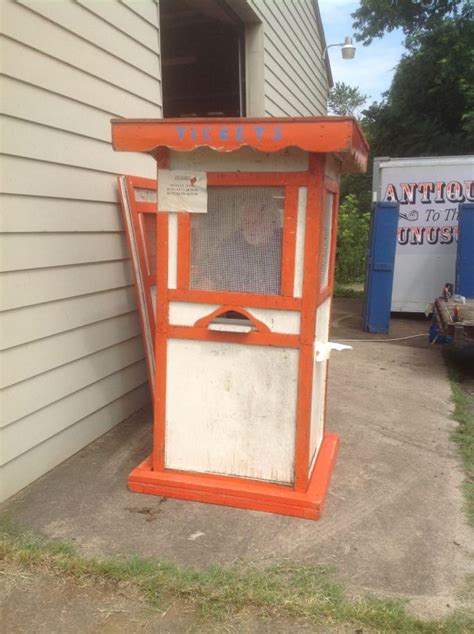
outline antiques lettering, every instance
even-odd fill
[[[396,185],[392,183],[388,183],[383,201],[391,202],[397,202],[401,205],[419,203],[423,204],[442,203],[449,202],[453,203],[474,202],[474,180],[467,180],[462,182],[458,181],[451,181],[447,182],[441,181],[431,182],[427,181],[415,183],[400,183],[398,191]]]

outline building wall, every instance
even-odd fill
[[[247,0],[249,4],[263,24],[264,100],[264,116],[323,116],[327,114],[328,75],[322,54],[324,47],[313,0]]]
[[[114,117],[162,117],[159,48],[158,6],[153,0],[60,0],[1,0],[1,143],[0,170],[1,224],[1,296],[0,327],[2,331],[0,449],[0,499],[9,497],[143,406],[149,399],[145,362],[134,298],[133,282],[117,197],[116,174],[131,174],[155,178],[155,162],[148,156],[114,153],[110,143],[110,119]],[[248,0],[263,25],[263,73],[256,74],[263,79],[262,116],[320,115],[326,112],[327,79],[320,52],[320,40],[312,0]]]
[[[147,402],[149,395],[131,273],[116,190],[116,175],[124,173],[155,177],[154,159],[146,156],[114,153],[110,141],[110,119],[114,117],[161,117],[158,9],[153,0],[130,0],[106,2],[87,0],[51,2],[40,0],[1,1],[2,20],[2,96],[0,182],[2,214],[1,240],[2,330],[1,399],[0,477],[3,487],[1,498],[8,497],[120,422]]]

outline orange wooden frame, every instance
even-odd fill
[[[191,222],[189,213],[181,213],[178,225],[178,279],[177,290],[171,288],[168,292],[169,298],[178,301],[193,301],[207,303],[221,303],[227,298],[230,302],[242,305],[255,306],[256,301],[261,307],[276,308],[284,308],[286,304],[295,308],[293,293],[294,267],[296,243],[296,217],[298,190],[298,185],[303,186],[308,184],[308,172],[286,172],[264,173],[258,172],[209,172],[207,176],[208,186],[244,187],[257,186],[279,186],[284,188],[285,192],[284,224],[283,229],[281,275],[281,295],[270,295],[216,291],[210,291],[190,288],[190,244]],[[232,299],[237,296],[236,300]]]
[[[158,158],[163,148],[179,151],[187,151],[206,146],[218,151],[233,151],[245,146],[251,147],[262,152],[273,152],[280,151],[288,147],[297,147],[309,153],[336,154],[342,159],[344,171],[366,171],[368,156],[368,145],[355,118],[341,117],[272,118],[169,119],[154,120],[146,119],[112,119],[112,143],[115,150],[147,152]]]
[[[126,184],[140,264],[140,272],[146,299],[146,311],[139,310],[142,327],[146,319],[155,330],[154,343],[154,364],[156,380],[154,398],[155,419],[152,456],[129,475],[129,489],[136,491],[287,514],[314,519],[318,518],[321,512],[338,446],[338,435],[326,433],[314,467],[310,474],[310,431],[315,329],[317,306],[330,296],[333,290],[338,196],[337,183],[324,178],[324,156],[312,155],[308,173],[209,173],[209,186],[269,186],[280,185],[285,187],[285,205],[282,250],[281,295],[266,295],[189,289],[190,269],[190,215],[183,213],[178,217],[178,264],[176,289],[168,289],[168,215],[157,211],[156,204],[135,200],[134,188],[156,190],[156,180],[127,177]],[[165,468],[166,374],[166,354],[168,338],[216,341],[297,348],[299,355],[294,486],[254,481],[245,478],[207,474],[196,474]],[[271,333],[265,326],[245,335],[209,331],[206,326],[209,320],[224,309],[242,311],[242,306],[291,310],[301,313],[301,335]],[[304,277],[302,298],[293,297],[295,262],[298,186],[308,187],[304,252]],[[219,304],[221,308],[190,326],[177,326],[169,323],[169,301]],[[334,193],[328,285],[320,289],[321,251],[323,235],[321,224],[325,199],[329,192]],[[156,279],[150,274],[142,221],[143,214],[155,214],[157,230]],[[153,311],[152,286],[156,286],[156,319]]]
[[[339,445],[339,436],[334,433],[327,433],[320,448],[308,487],[305,492],[298,492],[287,486],[216,475],[205,475],[168,470],[158,471],[152,469],[151,457],[147,459],[132,471],[128,480],[128,486],[131,491],[187,500],[281,514],[314,520],[319,518],[322,513]]]
[[[184,214],[178,219],[178,256],[176,289],[168,289],[168,219],[166,214],[157,214],[157,313],[155,323],[155,368],[156,374],[154,443],[152,456],[129,475],[129,488],[135,491],[311,518],[317,518],[321,512],[338,446],[338,435],[325,433],[313,470],[310,475],[310,424],[317,307],[331,295],[334,283],[334,256],[337,225],[338,183],[325,175],[325,155],[336,155],[344,171],[366,171],[368,158],[368,146],[356,121],[346,117],[315,117],[311,118],[247,118],[136,120],[112,120],[112,142],[115,150],[145,152],[155,157],[160,168],[167,168],[169,150],[181,152],[206,147],[219,152],[227,152],[249,147],[261,152],[278,152],[293,146],[307,152],[310,158],[308,171],[283,174],[270,172],[252,173],[208,173],[209,185],[229,186],[253,182],[257,186],[282,184],[286,191],[282,254],[281,294],[276,296],[190,290],[190,217]],[[205,318],[188,327],[169,324],[169,306],[171,302],[209,303],[223,307],[232,306],[239,309],[266,308],[290,310],[300,314],[300,331],[298,335],[278,334],[260,327],[247,334],[231,334],[232,340],[253,345],[281,345],[299,350],[299,381],[297,399],[295,469],[293,486],[216,475],[175,471],[165,468],[164,444],[165,436],[167,340],[172,337],[230,341],[230,335],[208,330]],[[294,297],[295,235],[297,227],[297,188],[307,186],[303,287],[301,299]],[[323,236],[321,228],[327,191],[334,194],[330,259],[327,286],[321,289],[321,251]],[[143,207],[143,212],[153,210]]]
[[[263,308],[268,307],[290,310],[300,310],[301,301],[297,298],[293,298],[294,258],[296,227],[295,201],[297,201],[298,185],[306,185],[308,181],[308,172],[270,173],[223,173],[209,173],[208,181],[211,186],[253,185],[272,186],[285,186],[285,221],[282,250],[282,296],[271,296],[237,293],[228,293],[228,300],[237,304]],[[134,176],[125,176],[124,181],[127,200],[125,200],[119,181],[119,194],[124,224],[127,228],[126,235],[130,253],[136,248],[138,255],[138,262],[132,261],[138,310],[142,335],[145,341],[148,337],[148,332],[152,333],[151,342],[154,350],[155,340],[155,311],[153,307],[152,287],[156,285],[156,278],[150,274],[148,264],[149,260],[143,222],[144,214],[157,216],[157,204],[136,199],[135,189],[142,189],[156,192],[158,184],[157,180]],[[179,252],[178,256],[177,289],[166,290],[170,301],[191,301],[197,303],[221,303],[221,293],[189,289],[190,269],[190,213],[180,213],[178,219]],[[145,353],[150,384],[153,395],[155,370],[154,364],[146,346]],[[163,151],[160,162],[162,167],[168,167],[168,156]],[[131,230],[128,229],[127,202],[130,210]],[[140,287],[144,290],[145,308],[139,295]]]
[[[168,289],[168,214],[162,213],[149,203],[137,203],[134,208],[135,230],[140,237],[139,213],[156,213],[156,280],[144,275],[148,302],[148,319],[153,318],[155,323],[154,354],[155,378],[153,452],[149,459],[132,471],[129,477],[129,488],[134,491],[280,513],[314,519],[318,518],[322,509],[338,445],[338,435],[325,433],[314,468],[310,474],[310,433],[316,309],[332,292],[334,280],[334,251],[337,221],[337,183],[324,177],[325,155],[311,155],[308,173],[208,173],[208,184],[223,186],[285,186],[285,202],[282,250],[281,295],[270,295],[190,289],[190,214],[182,213],[178,219],[178,244],[177,289]],[[167,468],[165,462],[167,341],[172,338],[243,343],[249,345],[280,346],[298,349],[299,355],[294,486],[254,481],[245,478],[186,472]],[[264,324],[248,334],[224,333],[207,330],[207,323],[216,315],[225,310],[242,310],[243,306],[297,311],[301,316],[300,335],[271,333]],[[298,189],[301,185],[308,187],[304,252],[304,274],[302,298],[293,297],[295,262]],[[172,325],[169,320],[169,305],[170,301],[217,304],[220,308],[190,326]],[[328,286],[320,289],[321,252],[323,233],[321,229],[325,199],[328,192],[334,193]],[[126,186],[156,188],[156,182],[129,177]],[[150,315],[152,282],[156,283],[156,320]],[[145,261],[145,248],[140,245],[140,260]]]

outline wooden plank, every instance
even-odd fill
[[[167,346],[166,427],[166,468],[206,473],[213,473],[286,483],[292,483],[294,474],[295,432],[294,418],[296,410],[298,351],[290,349],[253,347],[242,343],[208,342],[204,348],[198,341],[170,339]],[[259,381],[266,389],[262,391],[254,389]],[[216,400],[216,389],[218,385],[224,386]],[[219,446],[219,452],[212,451],[212,446]],[[278,434],[273,433],[278,420]],[[236,400],[235,394],[240,394],[241,398]]]
[[[86,445],[111,429],[119,422],[125,419],[148,402],[148,385],[142,385],[98,411],[66,429],[15,460],[0,468],[0,481],[2,488],[0,492],[0,499],[6,499],[75,453]]]
[[[3,427],[54,402],[62,399],[70,394],[95,383],[101,379],[143,359],[143,347],[140,337],[134,337],[126,341],[97,352],[4,389],[2,393],[2,420],[0,424]]]
[[[129,313],[104,320],[36,341],[32,342],[3,351],[0,369],[0,388],[4,388],[78,359],[136,336],[141,332],[137,313],[134,311]]]
[[[159,50],[158,17],[158,8],[155,4],[152,9],[154,13],[154,23],[149,19],[144,20],[137,3],[133,3],[133,10],[126,6],[126,3],[120,2],[97,2],[97,0],[77,0],[78,3],[122,32],[132,34],[135,39],[153,51]]]
[[[124,233],[79,233],[67,234],[43,233],[31,234],[5,234],[0,237],[0,271],[6,272],[76,264],[128,259],[128,254]]]
[[[23,43],[51,57],[65,62],[71,66],[79,69],[86,73],[139,96],[153,104],[159,104],[161,92],[159,80],[143,73],[92,44],[61,28],[47,19],[41,17],[16,3],[5,2],[3,6],[3,32],[7,37]]]
[[[47,407],[3,428],[2,433],[3,447],[0,456],[0,465],[8,462],[53,436],[104,407],[145,383],[146,379],[145,365],[142,360],[132,365],[58,401]]]
[[[0,38],[0,56],[2,71],[8,76],[90,106],[118,116],[122,116],[127,118],[140,116],[161,117],[161,101],[153,104],[119,87],[115,86],[61,61],[50,57],[40,51],[30,48],[25,44],[4,38]]]
[[[160,67],[158,51],[158,43],[155,38],[155,51],[151,50],[140,43],[140,36],[144,29],[142,25],[132,33],[130,24],[128,34],[118,30],[107,22],[72,0],[65,0],[53,3],[49,0],[17,0],[18,3],[85,40],[155,78],[160,77]]]
[[[94,293],[78,297],[74,297],[9,311],[0,314],[0,330],[2,334],[2,343],[5,349],[70,330],[132,311],[136,309],[134,289],[131,285],[127,287]]]
[[[360,128],[352,117],[325,117],[299,118],[250,118],[244,119],[220,118],[220,125],[208,126],[206,119],[179,119],[184,132],[180,135],[173,120],[164,119],[142,120],[112,120],[112,137],[114,150],[123,151],[137,151],[153,153],[158,146],[165,146],[172,151],[182,152],[200,147],[210,148],[222,152],[229,152],[240,149],[243,138],[247,145],[261,152],[275,152],[291,146],[295,146],[307,152],[321,154],[337,152],[343,160],[342,168],[348,171],[364,171],[367,163],[368,146]],[[261,184],[261,177],[244,174],[246,184]],[[294,184],[306,182],[304,177],[294,175],[290,180],[285,177],[285,182]],[[226,184],[239,183],[238,175],[225,175]],[[224,141],[220,135],[219,130],[225,128],[226,132]],[[218,176],[212,180],[217,184]]]
[[[123,153],[114,152],[110,142],[100,141],[70,132],[15,118],[0,116],[0,135],[2,139],[2,151],[6,154],[19,157],[51,162],[51,163],[90,169],[113,174],[127,173],[131,166],[131,157]],[[155,161],[151,156],[136,154],[133,158],[134,171],[138,174],[152,173],[155,169]]]
[[[2,278],[2,299],[1,304],[2,310],[9,310],[28,307],[38,304],[60,300],[117,288],[127,287],[133,283],[133,279],[130,266],[128,261],[115,262],[91,263],[81,265],[3,273]]]
[[[123,231],[123,225],[119,206],[113,203],[68,200],[14,195],[0,194],[0,203],[2,210],[2,215],[0,219],[0,233],[21,233],[60,232],[69,233],[78,231],[91,232],[112,232]]]
[[[472,325],[471,322],[474,322],[474,299],[470,298],[467,298],[464,304],[450,300],[448,302],[438,299],[436,300],[436,304],[442,315],[444,322],[448,325],[463,322]],[[454,315],[456,308],[459,314],[459,322],[454,322]]]

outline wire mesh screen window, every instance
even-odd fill
[[[191,217],[191,266],[190,285],[192,289],[267,294],[280,294],[282,245],[282,231],[285,191],[283,187],[252,187],[210,187],[208,191],[208,214],[196,214]]]
[[[334,195],[333,193],[328,192],[326,196],[326,203],[324,213],[323,240],[322,247],[321,274],[321,288],[325,288],[329,282],[330,247],[331,246],[332,226],[333,207]]]

